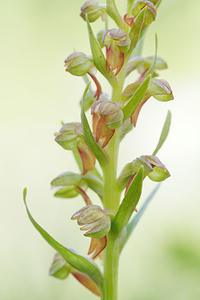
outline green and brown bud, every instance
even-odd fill
[[[132,11],[132,15],[135,17],[139,14],[142,9],[147,8],[146,12],[145,21],[145,25],[149,25],[155,20],[156,16],[156,8],[152,2],[151,1],[143,0],[139,0],[135,1]]]
[[[110,71],[110,70],[115,71],[115,75],[117,75],[120,71],[124,63],[124,54],[128,51],[130,44],[130,40],[128,34],[124,31],[120,29],[110,29],[104,34],[103,39],[103,43],[102,43],[106,48],[106,65],[107,73],[111,72]]]
[[[59,279],[66,279],[71,272],[72,268],[63,258],[59,253],[56,253],[54,256],[52,263],[49,270],[49,275],[55,277]]]
[[[90,1],[86,1],[81,8],[81,12],[80,16],[85,20],[86,20],[86,16],[88,17],[88,21],[90,22],[94,22],[95,21],[100,17],[102,17],[103,21],[106,17],[106,5],[99,2],[95,0],[88,0]]]
[[[156,156],[150,155],[146,156],[146,157],[152,167],[152,171],[148,174],[148,177],[153,181],[154,181],[158,182],[163,181],[169,177],[170,175],[169,171],[167,169]]]
[[[94,169],[95,165],[96,159],[94,155],[84,140],[82,127],[81,123],[68,123],[63,125],[59,133],[56,133],[56,136],[55,141],[66,150],[72,150],[75,148],[77,148],[81,158],[83,167],[83,174],[87,173],[89,171]]]
[[[78,211],[73,215],[71,219],[73,220],[77,220],[78,225],[82,226],[79,230],[86,231],[85,236],[95,238],[100,238],[104,237],[108,233],[110,229],[111,223],[110,217],[108,215],[105,210],[103,210],[100,206],[96,205],[89,205],[84,207]]]
[[[100,296],[100,292],[98,287],[94,281],[87,275],[70,266],[60,254],[56,253],[55,255],[49,271],[49,275],[50,275],[57,278],[58,279],[65,279],[67,278],[69,274],[73,275],[79,282],[93,293],[98,296]]]
[[[96,72],[92,58],[81,52],[74,52],[66,58],[65,63],[66,72],[68,72],[73,75],[78,76],[82,76],[88,73],[89,72],[93,74]]]
[[[130,184],[130,180],[132,180],[142,165],[143,167],[143,175],[144,179],[147,175],[152,181],[163,181],[169,177],[170,175],[169,171],[167,169],[156,156],[150,155],[143,155],[141,156],[130,163],[126,164],[124,168],[122,170],[118,179],[118,184],[122,189],[128,184]]]
[[[94,103],[91,107],[91,112],[93,116],[93,132],[96,137],[96,142],[101,141],[102,143],[102,147],[105,147],[108,143],[109,141],[112,137],[115,131],[115,129],[121,126],[124,117],[123,112],[121,109],[122,107],[122,103],[120,102],[113,103],[113,102],[105,100],[99,100]]]

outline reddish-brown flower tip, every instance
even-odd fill
[[[83,273],[76,270],[72,272],[72,274],[79,282],[93,293],[98,296],[100,296],[100,292],[98,287],[94,281],[87,275]]]
[[[104,34],[103,39],[103,43],[102,41],[103,46],[106,46],[106,69],[108,74],[110,71],[110,69],[115,72],[116,76],[120,71],[124,63],[124,53],[129,49],[130,41],[128,34],[124,31],[120,29],[110,29]]]
[[[133,26],[134,22],[134,17],[127,17],[128,14],[126,13],[123,18],[124,22],[131,27]]]
[[[93,254],[92,256],[92,260],[93,259],[97,258],[97,255],[101,260],[102,258],[102,251],[106,248],[107,242],[107,236],[105,236],[103,237],[98,239],[96,238],[91,238],[91,241],[90,246],[88,251],[88,255]]]

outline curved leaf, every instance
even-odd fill
[[[96,283],[101,291],[102,295],[104,295],[104,284],[101,272],[100,271],[95,264],[91,262],[82,256],[75,253],[70,250],[62,245],[58,242],[45,231],[34,219],[30,213],[26,201],[27,189],[25,188],[23,192],[23,196],[24,202],[28,216],[31,222],[35,228],[41,235],[46,241],[46,242],[54,248],[66,261],[69,265],[86,274]]]
[[[94,62],[94,63],[96,67],[109,82],[112,86],[116,81],[115,77],[112,71],[110,69],[110,73],[108,75],[106,68],[106,60],[104,56],[103,52],[98,42],[95,37],[87,18],[87,23],[89,35],[90,45]]]
[[[82,100],[81,111],[81,119],[83,131],[85,141],[90,148],[93,153],[99,162],[102,168],[107,163],[107,159],[103,151],[100,147],[96,142],[94,138],[87,120],[84,109],[83,101]],[[86,88],[83,97],[84,98],[86,94],[89,87],[90,83],[89,83]]]
[[[153,74],[156,66],[157,58],[157,51],[158,45],[157,34],[155,34],[155,54],[154,59],[149,69],[145,75],[146,78],[149,74]]]
[[[123,200],[112,223],[114,234],[118,235],[128,223],[129,220],[136,207],[137,204],[140,198],[142,190],[143,176],[143,167],[141,167],[131,183]]]
[[[142,101],[147,91],[148,87],[151,77],[151,75],[149,75],[139,86],[132,97],[126,105],[123,110],[124,116],[124,121],[128,118],[132,116],[135,112],[138,107]]]
[[[132,27],[129,35],[131,40],[131,44],[130,46],[129,53],[131,54],[135,47],[136,47],[138,40],[139,40],[143,25],[146,13],[146,8],[145,8],[141,10],[141,11],[138,15],[133,26]]]
[[[171,113],[172,112],[168,111],[163,128],[161,133],[160,138],[156,147],[153,153],[153,155],[156,155],[158,151],[159,151],[166,139],[168,135],[171,123]]]

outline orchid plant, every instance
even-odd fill
[[[114,0],[107,0],[106,5],[94,0],[88,0],[81,8],[81,16],[87,25],[91,50],[91,55],[80,52],[74,52],[65,59],[65,71],[73,75],[82,77],[87,85],[81,99],[81,122],[64,123],[59,131],[55,135],[55,140],[63,149],[72,151],[79,168],[80,173],[66,172],[52,180],[51,185],[56,188],[55,197],[66,198],[73,198],[79,195],[83,198],[84,203],[71,219],[76,221],[90,242],[87,257],[83,256],[72,250],[63,246],[47,233],[33,218],[26,203],[26,188],[24,192],[24,200],[29,219],[42,236],[56,251],[49,273],[59,279],[65,279],[71,274],[83,285],[103,300],[117,300],[117,283],[119,258],[122,250],[159,186],[158,184],[137,212],[137,207],[142,191],[143,182],[147,177],[151,180],[157,182],[165,181],[171,174],[156,155],[167,137],[169,131],[172,113],[168,112],[158,143],[151,155],[142,155],[127,163],[119,174],[117,171],[119,147],[122,140],[131,130],[136,128],[138,118],[144,104],[152,97],[161,102],[169,101],[173,99],[172,91],[167,81],[158,78],[158,72],[167,68],[167,64],[161,57],[157,56],[157,37],[155,37],[155,55],[146,57],[141,56],[142,46],[145,34],[149,26],[155,19],[161,0],[128,0],[126,13],[123,17],[118,10]],[[108,82],[111,89],[111,96],[104,93],[98,77],[98,71]],[[91,24],[101,17],[103,24],[103,29],[96,34],[93,31]],[[87,193],[90,189],[98,195],[102,205],[96,205]],[[99,268],[95,260],[102,260],[103,273]],[[109,19],[115,22],[115,28],[109,28]],[[91,112],[91,123],[87,119],[86,110]],[[130,85],[125,82],[128,76],[129,78]],[[94,82],[95,91],[92,87]]]

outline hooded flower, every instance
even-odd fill
[[[115,71],[115,75],[117,75],[120,71],[124,63],[124,53],[129,49],[130,41],[128,34],[124,31],[120,29],[110,29],[104,34],[103,39],[103,46],[106,46],[106,65],[107,73],[109,73],[111,68],[112,71]]]

